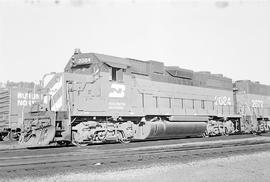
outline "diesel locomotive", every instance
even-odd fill
[[[231,79],[219,74],[212,74],[208,72],[196,72],[174,66],[164,66],[164,63],[156,61],[143,61],[134,59],[117,57],[94,53],[82,53],[77,49],[65,67],[64,72],[49,74],[43,79],[44,89],[43,101],[35,104],[30,112],[24,114],[23,125],[19,143],[23,145],[39,146],[72,143],[78,145],[85,145],[94,143],[113,142],[121,142],[126,143],[136,140],[147,140],[169,138],[176,138],[225,134],[259,132],[268,130],[268,123],[270,116],[270,86],[248,81],[238,81],[234,83]]]

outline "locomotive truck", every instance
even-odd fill
[[[233,84],[232,79],[219,74],[212,74],[208,72],[196,72],[174,66],[164,66],[164,63],[156,61],[143,61],[134,59],[117,57],[94,53],[82,53],[77,49],[65,67],[64,72],[50,75],[44,78],[44,85],[45,93],[43,101],[35,104],[30,112],[24,114],[23,126],[19,144],[35,146],[73,143],[77,145],[85,145],[94,143],[113,142],[120,142],[127,143],[134,140],[148,140],[166,138],[175,138],[237,133],[258,131],[258,121],[265,124],[265,128],[270,115],[270,88],[266,85],[264,90],[246,90],[246,81],[239,81]]]

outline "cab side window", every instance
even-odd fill
[[[119,68],[116,68],[112,67],[111,70],[111,79],[112,81],[116,81],[117,80],[116,76],[117,78],[117,69]]]
[[[114,81],[122,82],[123,80],[123,69],[114,67],[111,67],[111,80]]]

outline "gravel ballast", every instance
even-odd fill
[[[221,181],[227,182],[228,181],[248,182],[259,181],[270,181],[270,152],[261,152],[253,154],[232,156],[225,158],[221,158],[190,162],[185,164],[181,163],[158,164],[149,166],[140,166],[139,168],[116,170],[118,171],[108,171],[100,173],[86,172],[79,173],[59,174],[48,177],[33,177],[35,178],[28,177],[17,179],[16,178],[9,181],[37,181],[41,182],[60,181],[135,181],[165,181],[176,182],[180,181],[187,182],[198,181],[202,182]]]

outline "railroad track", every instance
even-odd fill
[[[181,139],[183,140],[176,140],[175,139],[173,143],[168,143],[172,141],[173,140],[155,141],[146,141],[134,143],[126,145],[120,144],[113,144],[97,145],[93,145],[81,147],[71,146],[67,147],[53,146],[48,147],[22,148],[13,148],[7,149],[9,148],[0,149],[0,159],[4,157],[11,157],[8,155],[17,156],[28,155],[34,153],[34,154],[41,153],[52,153],[52,149],[54,154],[59,153],[63,154],[64,153],[72,151],[83,150],[81,149],[88,150],[86,149],[95,150],[114,150],[118,149],[123,150],[121,149],[133,150],[132,148],[138,149],[159,148],[166,147],[164,148],[173,147],[180,147],[183,149],[194,145],[198,146],[206,146],[208,145],[204,143],[206,142],[210,142],[209,145],[209,149],[213,144],[214,142],[215,146],[216,147],[221,146],[226,144],[226,140],[220,140],[222,141],[216,140],[217,139],[216,137],[215,140],[208,140],[209,141],[201,140],[196,140],[196,141],[187,139],[187,140]],[[250,140],[254,142],[253,140],[256,138],[241,138],[240,140],[247,142]],[[240,143],[243,141],[238,141],[234,139],[230,139],[230,141],[227,141],[230,145],[231,144],[230,142],[235,143]],[[268,138],[264,138],[265,140],[258,138],[260,142],[268,142]],[[270,142],[270,137],[269,140]],[[221,142],[220,144],[218,143]]]
[[[150,141],[152,140],[147,141],[133,142],[127,145],[129,146],[133,145],[135,143],[139,143],[145,146],[146,145],[159,145],[160,142],[163,145],[169,143],[174,143],[172,144],[178,143],[182,144],[194,142],[200,142],[224,140],[244,139],[255,138],[251,135],[241,135],[235,136],[237,135],[233,135],[229,136],[224,137],[226,138],[220,136],[216,137],[204,138],[192,138],[178,139],[162,140],[158,140]],[[53,149],[61,150],[66,151],[68,147],[74,149],[75,146],[69,145],[71,146],[54,146],[36,147],[32,147],[28,148],[24,146],[22,147],[18,146],[10,145],[10,147],[0,148],[0,156],[2,156],[6,154],[6,153],[15,152],[19,152],[17,153],[19,156],[19,153],[28,152],[32,150],[35,151],[41,151]],[[88,146],[83,146],[86,148],[90,147],[93,148],[99,147],[103,145],[104,146],[116,146],[119,148],[120,145],[123,146],[122,144],[114,143],[109,143],[105,144],[95,144]],[[266,134],[268,135],[264,135],[269,137],[270,135]],[[0,141],[0,145],[1,147],[1,143]],[[63,148],[65,149],[60,149]]]
[[[131,167],[135,165],[149,164],[159,162],[187,162],[196,159],[201,159],[224,156],[223,157],[234,154],[251,153],[253,152],[270,150],[270,140],[246,140],[244,141],[239,141],[223,143],[216,142],[215,144],[178,144],[154,146],[147,146],[130,148],[112,149],[103,149],[87,147],[79,148],[70,148],[66,151],[60,150],[56,152],[56,150],[50,151],[46,149],[44,154],[41,149],[37,152],[31,154],[4,156],[0,156],[0,176],[1,178],[24,175],[49,175],[63,171],[89,170],[94,171],[117,168],[126,166]]]

